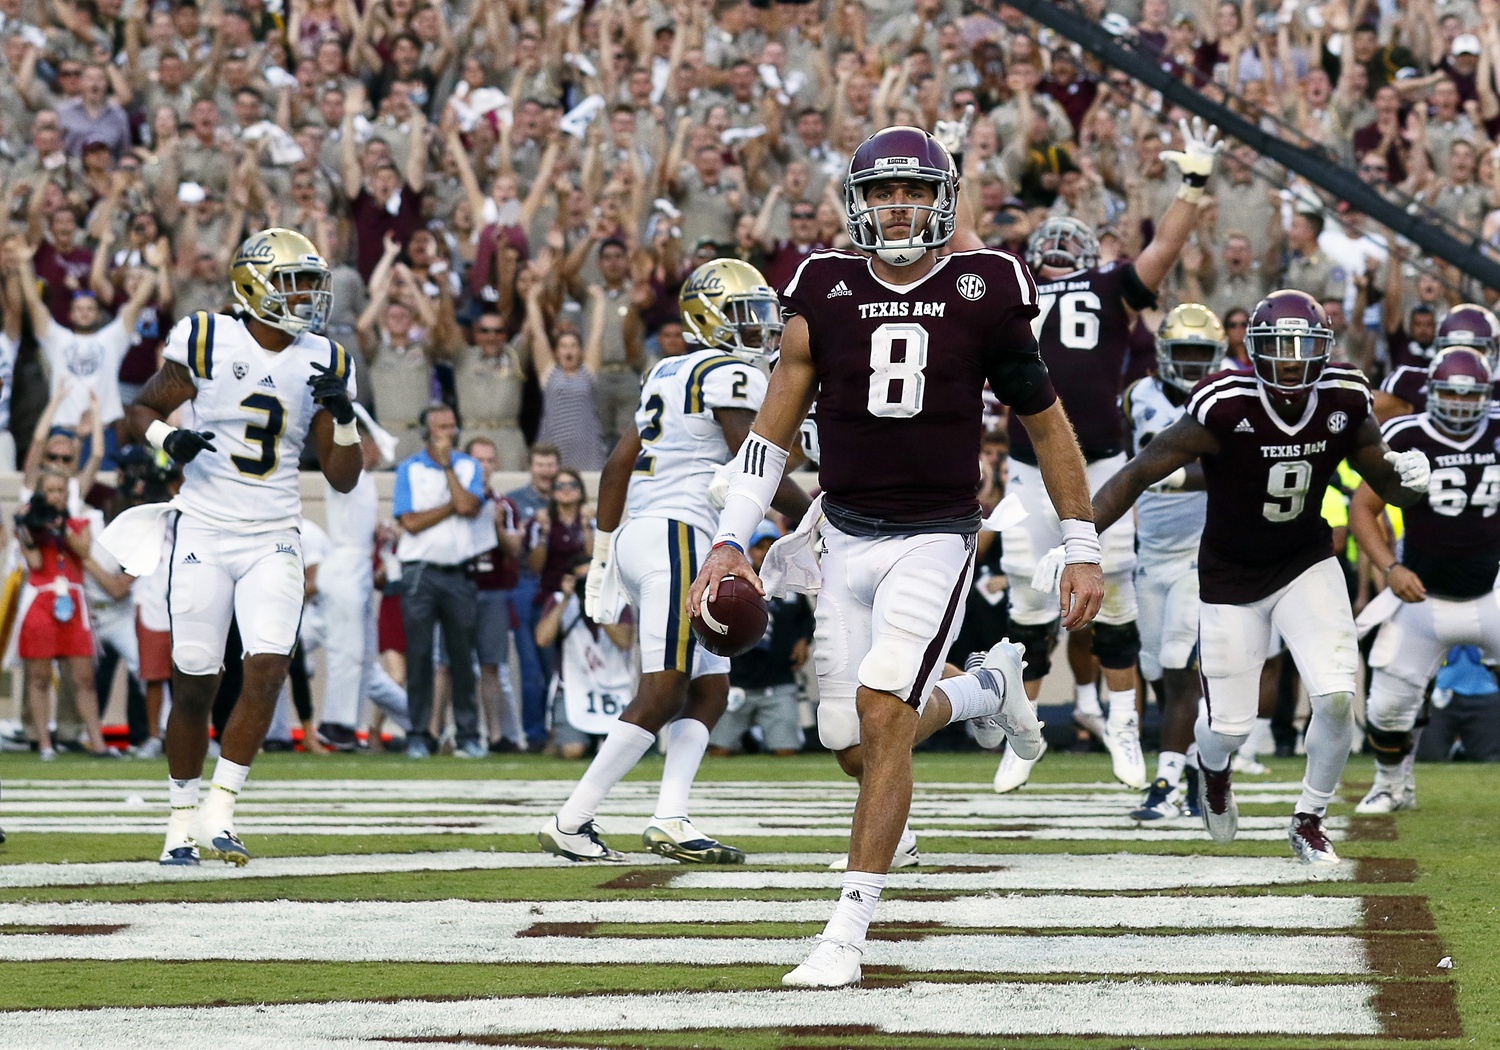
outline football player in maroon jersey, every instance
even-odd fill
[[[783,979],[790,985],[837,986],[858,982],[865,935],[910,808],[913,743],[953,720],[981,721],[1027,758],[1041,753],[1040,727],[1021,681],[1021,649],[1003,640],[974,672],[937,682],[970,585],[980,513],[977,500],[984,383],[1025,420],[1067,543],[1058,614],[1070,630],[1091,621],[1104,595],[1083,463],[1070,423],[1052,390],[1031,329],[1038,303],[1031,275],[1016,256],[988,249],[938,254],[955,232],[958,175],[948,150],[919,128],[897,127],[877,132],[854,152],[845,182],[846,223],[856,251],[818,251],[803,262],[782,295],[789,317],[764,405],[737,459],[714,546],[689,595],[691,609],[731,574],[761,585],[743,551],[762,516],[810,403],[817,395],[821,508],[804,519],[821,526],[816,654],[820,739],[861,784],[843,889],[832,919],[808,960]]]
[[[1124,422],[1119,404],[1131,351],[1131,334],[1139,310],[1156,304],[1156,292],[1199,222],[1199,206],[1218,151],[1217,129],[1196,120],[1179,122],[1183,148],[1161,153],[1183,173],[1177,197],[1157,221],[1154,238],[1133,261],[1099,264],[1099,240],[1088,226],[1073,218],[1049,218],[1030,239],[1026,255],[1036,279],[1039,311],[1031,323],[1055,389],[1076,428],[1092,492],[1125,465]],[[1136,559],[1133,519],[1127,516],[1101,535],[1106,598],[1093,630],[1093,652],[1101,666],[1109,720],[1105,723],[1093,682],[1080,683],[1077,712],[1080,725],[1104,727],[1102,738],[1111,753],[1114,776],[1134,788],[1145,789],[1148,777],[1140,743],[1135,690],[1140,643],[1133,573]],[[1002,568],[1010,581],[1012,633],[1028,649],[1027,688],[1034,699],[1050,667],[1050,650],[1056,634],[1056,614],[1049,573],[1039,568],[1056,560],[1045,555],[1063,541],[1027,433],[1012,414],[1010,492],[1016,493],[1029,513],[1023,521],[1004,532]],[[1007,751],[996,774],[994,787],[1002,793],[1026,783],[1032,764]]]
[[[1127,512],[1146,488],[1200,458],[1209,502],[1199,556],[1199,648],[1207,713],[1196,722],[1202,817],[1214,841],[1232,841],[1239,818],[1230,783],[1230,757],[1248,737],[1258,712],[1260,674],[1274,627],[1286,641],[1311,697],[1312,715],[1305,733],[1307,768],[1289,832],[1293,853],[1304,863],[1321,866],[1338,862],[1321,824],[1350,751],[1354,730],[1351,710],[1358,658],[1354,623],[1343,576],[1334,559],[1331,531],[1320,513],[1321,496],[1342,460],[1348,460],[1382,499],[1403,507],[1416,504],[1427,491],[1430,466],[1421,450],[1390,451],[1373,417],[1368,381],[1356,368],[1329,360],[1334,336],[1321,305],[1303,291],[1281,290],[1261,301],[1252,313],[1246,337],[1255,373],[1220,373],[1197,384],[1184,416],[1154,439],[1094,496],[1096,522],[1106,528]]]
[[[1450,347],[1463,346],[1472,348],[1483,357],[1492,373],[1500,366],[1500,321],[1493,312],[1480,304],[1464,303],[1453,308],[1445,317],[1434,341],[1435,355]],[[1373,395],[1377,418],[1383,422],[1397,416],[1423,412],[1426,408],[1429,366],[1401,365],[1392,371]]]
[[[1389,590],[1401,601],[1377,636],[1368,659],[1373,672],[1367,707],[1367,735],[1376,759],[1375,782],[1355,812],[1384,813],[1415,807],[1415,782],[1412,764],[1413,728],[1428,684],[1452,645],[1479,645],[1490,659],[1500,658],[1500,609],[1492,595],[1500,560],[1500,410],[1491,398],[1492,369],[1477,347],[1451,346],[1434,357],[1426,384],[1426,412],[1391,419],[1382,430],[1392,450],[1419,450],[1435,464],[1425,497],[1404,512],[1405,533],[1398,561],[1380,523],[1385,503],[1368,484],[1359,486],[1350,507],[1350,526],[1362,550],[1386,573]]]

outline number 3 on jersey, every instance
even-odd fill
[[[278,399],[270,395],[257,392],[245,398],[241,403],[241,407],[251,412],[266,413],[265,424],[247,423],[245,431],[245,441],[249,445],[260,444],[260,454],[258,458],[236,455],[231,456],[232,461],[242,474],[256,478],[266,478],[274,472],[279,462],[279,442],[284,432],[287,420],[285,408]]]
[[[871,335],[871,374],[867,409],[874,416],[886,418],[911,418],[922,410],[925,379],[923,372],[927,363],[929,335],[925,328],[916,323],[890,323],[879,326]]]
[[[666,406],[660,395],[653,394],[647,401],[645,407],[650,416],[648,423],[638,434],[643,446],[652,444],[661,438],[662,432],[661,419]],[[644,449],[638,454],[632,474],[654,475],[655,458],[647,453]]]

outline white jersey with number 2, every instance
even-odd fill
[[[258,532],[297,527],[301,518],[298,464],[317,406],[307,381],[315,375],[314,363],[333,370],[347,381],[351,401],[355,394],[354,366],[345,348],[323,336],[305,332],[279,353],[263,349],[237,316],[199,311],[179,321],[171,330],[163,357],[187,367],[197,392],[189,404],[191,429],[212,432],[215,451],[204,450],[184,467],[184,484],[173,504],[194,517],[233,531]]]
[[[709,505],[707,492],[716,468],[729,460],[731,453],[712,411],[723,407],[759,411],[767,388],[767,378],[756,366],[743,359],[712,349],[704,349],[662,360],[645,375],[635,421],[642,446],[628,488],[627,507],[630,518],[653,517],[683,521],[712,536],[718,526],[718,512]]]

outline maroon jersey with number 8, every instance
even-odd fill
[[[1035,287],[1023,262],[1009,253],[986,249],[943,256],[925,277],[910,285],[891,285],[874,276],[868,256],[842,251],[815,252],[800,267],[781,296],[788,311],[806,318],[818,381],[817,420],[821,455],[819,481],[829,507],[900,526],[952,521],[976,515],[984,382],[1015,412],[1032,415],[1056,400],[1037,357],[1030,323],[1038,308]]]
[[[1365,375],[1352,366],[1328,363],[1310,393],[1300,418],[1290,424],[1276,413],[1256,377],[1233,371],[1208,377],[1193,390],[1186,412],[1215,434],[1221,451],[1202,458],[1208,501],[1199,561],[1201,599],[1210,604],[1247,604],[1271,594],[1332,553],[1332,531],[1321,515],[1323,496],[1340,463],[1356,449],[1359,429],[1372,412],[1371,395]]]

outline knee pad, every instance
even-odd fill
[[[1372,725],[1367,728],[1367,739],[1379,763],[1386,765],[1398,764],[1412,749],[1411,731],[1407,730],[1383,730]]]
[[[1335,720],[1341,721],[1350,718],[1353,700],[1352,694],[1344,692],[1337,692],[1311,696],[1309,700],[1313,713]]]
[[[1128,669],[1134,667],[1140,654],[1140,637],[1136,623],[1133,621],[1119,625],[1099,623],[1094,624],[1093,654],[1098,658],[1102,666],[1109,669]]]
[[[903,697],[911,692],[919,667],[920,656],[896,640],[887,637],[876,639],[876,643],[862,661],[858,669],[858,680],[861,685],[873,690],[890,693]]]
[[[1026,666],[1022,674],[1025,681],[1038,681],[1046,677],[1051,668],[1051,653],[1059,623],[1058,619],[1045,624],[1028,625],[1012,622],[1007,629],[1007,637],[1013,642],[1024,646]]]
[[[175,645],[172,650],[172,661],[176,668],[186,675],[195,677],[217,675],[223,670],[222,653],[216,653],[206,646],[188,642]]]

